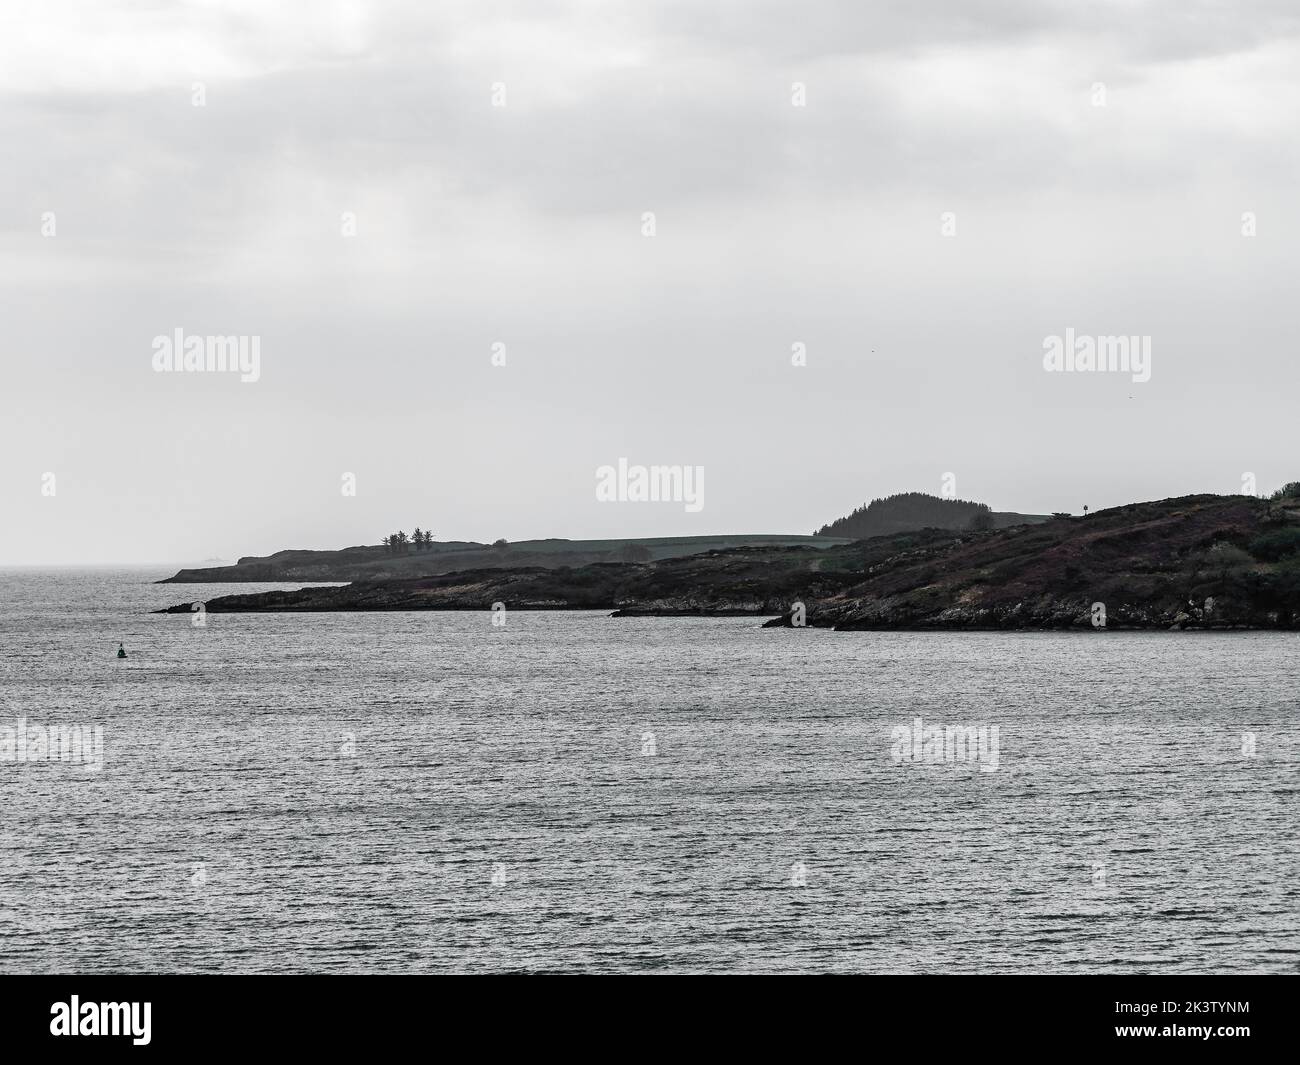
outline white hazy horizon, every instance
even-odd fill
[[[1300,422],[1294,414],[1300,103],[1300,14],[1266,1],[1060,5],[998,0],[933,4],[597,2],[156,2],[54,0],[0,7],[0,136],[12,147],[0,172],[0,564],[168,564],[369,543],[418,523],[446,541],[809,532],[877,496],[940,489],[952,472],[957,496],[1028,514],[1083,510],[1203,492],[1237,493],[1250,472],[1262,494],[1300,477]],[[705,468],[705,506],[599,503],[595,470],[618,460]],[[1068,333],[1150,337],[1151,376],[1044,372],[1044,339]],[[155,337],[184,334],[259,338],[259,376],[153,371]]]

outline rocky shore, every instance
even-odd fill
[[[741,547],[647,563],[600,563],[576,567],[474,569],[412,579],[359,581],[348,585],[219,597],[205,602],[209,612],[396,610],[489,610],[497,602],[512,610],[608,610],[616,616],[767,616],[770,627],[797,624],[838,629],[999,630],[1103,629],[1300,629],[1300,501],[1206,495],[1129,505],[1088,515],[987,532],[919,531],[817,549],[800,546]],[[189,613],[192,605],[182,602],[165,612]]]

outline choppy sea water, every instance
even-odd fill
[[[502,628],[485,613],[211,615],[204,626],[148,610],[232,591],[228,586],[154,586],[163,570],[0,571],[0,726],[102,726],[103,768],[58,761],[0,761],[0,972],[336,972],[537,971],[1295,973],[1300,966],[1297,888],[1300,637],[1278,633],[890,634],[761,629],[757,619],[611,619],[600,613],[509,613]],[[998,726],[997,770],[967,762],[897,762],[895,727]]]

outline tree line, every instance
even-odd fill
[[[845,537],[860,539],[899,532],[908,532],[926,528],[957,529],[986,529],[994,527],[995,519],[987,504],[964,500],[943,498],[923,493],[908,492],[877,499],[857,508],[850,514],[818,529],[814,535]]]
[[[412,548],[417,551],[423,551],[430,550],[434,542],[434,537],[431,531],[425,532],[418,527],[409,536],[402,530],[385,537],[380,541],[390,555],[408,554]]]

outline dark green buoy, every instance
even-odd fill
[[[127,655],[122,644],[119,642],[119,648],[117,652],[117,658],[121,659],[125,659]]]

